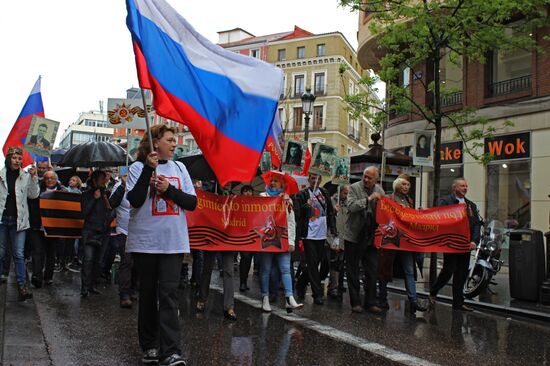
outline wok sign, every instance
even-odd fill
[[[202,191],[197,191],[197,207],[193,212],[186,212],[191,249],[222,251],[247,251],[270,252],[288,252],[288,241],[286,205],[281,197],[273,197],[222,196]]]
[[[386,197],[382,197],[377,203],[376,214],[376,221],[379,226],[375,234],[375,244],[377,248],[421,252],[433,252],[452,253],[469,251],[470,235],[469,221],[466,212],[466,206],[461,204],[418,210],[402,206]]]
[[[485,139],[484,152],[493,156],[493,160],[502,160],[526,158],[530,157],[530,132],[523,132],[525,133],[520,133],[493,137]]]

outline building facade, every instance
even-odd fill
[[[467,154],[462,141],[456,140],[456,129],[445,127],[442,134],[442,167],[441,194],[448,194],[453,178],[464,176],[469,182],[469,198],[476,202],[485,220],[498,219],[511,228],[531,228],[543,231],[548,230],[550,205],[550,172],[547,168],[550,163],[550,75],[550,41],[543,39],[550,34],[550,27],[545,27],[532,35],[546,52],[542,53],[519,50],[504,52],[495,51],[488,53],[486,64],[470,63],[464,60],[457,65],[444,59],[439,71],[443,83],[457,91],[443,100],[444,111],[453,111],[468,107],[475,107],[480,115],[489,118],[489,127],[497,130],[493,138],[483,139],[483,152],[492,153],[495,158],[485,167]],[[412,113],[390,116],[385,132],[385,148],[406,150],[413,145],[414,131],[427,129],[427,122]],[[358,60],[362,67],[378,71],[380,67],[378,63],[383,54],[376,44],[376,37],[368,30],[373,15],[363,11],[359,16],[358,44]],[[412,97],[420,104],[430,103],[421,83],[430,83],[430,76],[434,72],[425,65],[415,65],[414,70],[404,69],[399,79],[400,83],[411,88]],[[428,207],[431,202],[431,193],[428,188],[432,186],[433,173],[424,173],[423,200],[417,203],[422,207]],[[513,126],[505,127],[505,121],[513,122]],[[417,183],[417,198],[420,189]]]
[[[68,149],[73,146],[76,145],[91,141],[113,141],[113,128],[107,127],[107,114],[102,111],[90,111],[81,113],[76,121],[65,129],[61,138],[60,147],[64,149]]]
[[[323,143],[336,147],[340,155],[347,155],[358,150],[366,149],[369,143],[370,135],[373,131],[372,127],[366,119],[352,119],[348,110],[344,97],[355,93],[367,90],[358,82],[365,71],[360,66],[354,49],[340,32],[334,32],[317,35],[297,27],[292,31],[256,37],[240,28],[219,32],[219,44],[225,48],[241,54],[257,58],[275,65],[284,71],[283,90],[280,97],[279,108],[279,115],[285,134],[285,140],[294,139],[303,139],[305,130],[305,116],[302,110],[301,96],[309,87],[316,98],[308,127],[310,144]],[[342,64],[347,65],[347,70],[341,78],[339,71]]]

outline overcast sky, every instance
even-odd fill
[[[61,122],[57,142],[66,127],[77,119],[80,112],[99,109],[99,101],[109,98],[124,97],[126,88],[138,85],[130,34],[125,24],[126,12],[125,0],[24,0],[0,1],[0,47],[2,54],[0,61],[0,139],[3,146],[8,133],[19,114],[38,76],[42,74],[42,95],[46,118]],[[356,35],[358,24],[358,15],[338,6],[338,0],[281,0],[277,1],[239,0],[226,1],[167,0],[170,4],[202,34],[214,43],[218,40],[217,32],[239,27],[257,36],[292,30],[295,25],[314,33],[341,31],[353,47],[357,47]]]

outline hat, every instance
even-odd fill
[[[13,147],[9,147],[6,155],[10,155],[14,154],[23,155],[23,151],[20,147],[16,146],[11,146]]]
[[[264,172],[261,176],[266,186],[270,184],[270,182],[273,177],[277,177],[282,180],[284,184],[284,188],[285,192],[289,195],[293,195],[299,191],[298,185],[295,179],[291,176],[289,174],[274,170]]]

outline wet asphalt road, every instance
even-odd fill
[[[435,310],[415,316],[408,315],[404,296],[391,294],[391,309],[386,315],[352,314],[346,296],[343,303],[327,300],[324,306],[313,305],[309,296],[305,309],[289,317],[281,310],[265,315],[257,307],[257,276],[249,283],[253,289],[244,295],[237,293],[236,310],[239,318],[236,323],[225,320],[222,313],[222,296],[216,291],[212,291],[206,312],[198,315],[194,309],[194,297],[189,289],[182,291],[180,309],[184,355],[192,365],[388,365],[397,360],[405,364],[483,365],[550,365],[550,326],[478,312],[466,314],[454,311],[446,304],[437,304]],[[11,314],[24,313],[35,303],[49,359],[36,363],[30,362],[24,364],[77,365],[139,365],[141,356],[137,342],[137,306],[130,310],[118,308],[116,285],[103,287],[103,294],[84,299],[79,296],[79,275],[74,273],[56,274],[54,286],[34,291],[34,303],[11,304]],[[217,287],[218,275],[213,274],[213,286]],[[26,326],[31,327],[36,320],[31,319]]]

